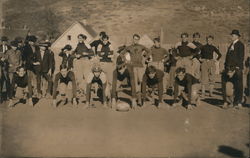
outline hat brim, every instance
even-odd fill
[[[240,37],[241,35],[240,34],[232,33],[229,35],[236,35]]]

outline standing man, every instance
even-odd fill
[[[207,44],[201,47],[201,51],[200,60],[202,64],[201,65],[201,75],[202,93],[202,97],[206,96],[205,95],[205,89],[206,85],[209,85],[209,96],[211,97],[213,96],[213,92],[215,79],[215,65],[214,54],[215,52],[218,56],[216,60],[217,60],[218,62],[221,57],[222,56],[220,52],[213,44],[214,37],[210,35],[206,37]]]
[[[106,32],[103,31],[99,33],[99,39],[94,41],[91,43],[90,44],[91,47],[94,51],[95,55],[98,55],[97,51],[98,45],[102,43],[103,41],[103,39],[102,39],[105,34],[106,36]]]
[[[45,43],[40,43],[39,45],[40,51],[36,52],[36,54],[37,58],[40,63],[40,65],[36,67],[36,72],[38,79],[39,91],[41,91],[43,97],[51,95],[52,87],[52,76],[51,78],[53,65],[52,61],[53,63],[52,59],[53,60],[49,51],[47,48],[47,44]],[[45,84],[44,80],[48,81],[47,82],[47,84]],[[47,85],[47,89],[46,87]]]
[[[82,84],[83,78],[87,78],[86,77],[89,73],[90,72],[89,67],[91,67],[92,64],[90,60],[94,55],[94,53],[89,44],[86,44],[85,42],[87,38],[87,36],[82,34],[79,34],[78,37],[78,43],[76,48],[74,51],[73,55],[76,57],[74,61],[74,71],[76,76],[77,88],[79,89],[80,85]]]
[[[151,54],[152,62],[149,63],[149,65],[153,65],[156,68],[164,72],[164,62],[168,61],[169,59],[169,54],[167,50],[161,47],[160,42],[160,38],[154,38],[154,44],[151,49]],[[168,82],[169,76],[170,75],[166,72],[164,73],[163,86],[164,91],[165,93],[169,86],[170,85],[167,85],[169,81]]]
[[[12,82],[13,76],[16,71],[18,67],[22,65],[22,59],[20,50],[16,49],[18,48],[18,44],[17,41],[11,41],[11,49],[7,50],[5,57],[8,64],[8,76],[11,84]]]
[[[235,96],[234,105],[235,107],[240,108],[242,107],[243,91],[243,75],[244,57],[245,49],[244,45],[240,40],[240,34],[239,30],[232,30],[231,36],[232,42],[229,47],[226,56],[225,64],[225,68],[226,72],[228,68],[232,66],[234,66],[236,69],[235,75],[238,80],[238,88],[237,92]]]
[[[6,61],[5,56],[6,51],[10,49],[10,46],[8,44],[8,38],[5,36],[4,35],[1,39],[1,43],[2,42],[0,46],[0,103],[2,103],[4,99],[3,96],[4,91],[6,94],[8,87],[7,87],[8,85],[6,84],[10,83],[8,81],[8,66]]]
[[[97,50],[97,54],[99,55],[100,59],[100,63],[103,70],[106,74],[108,78],[106,79],[108,79],[108,83],[111,84],[112,80],[112,76],[114,64],[112,60],[113,60],[113,55],[114,53],[113,48],[110,42],[109,41],[109,36],[105,35],[103,35],[102,40],[103,42],[99,44]]]
[[[133,41],[132,45],[129,46],[124,49],[123,53],[124,53],[129,55],[128,59],[130,59],[129,63],[132,67],[135,79],[136,89],[138,101],[138,104],[141,105],[141,86],[142,80],[146,67],[146,62],[150,57],[150,50],[148,49],[144,46],[140,44],[139,45],[140,37],[138,34],[134,34],[133,37]]]
[[[201,33],[197,32],[193,34],[193,41],[192,43],[198,48],[196,49],[195,49],[193,53],[194,53],[192,61],[193,73],[195,78],[196,77],[198,79],[200,79],[201,75],[200,73],[201,69],[200,71],[201,67],[201,64],[199,60],[200,58],[201,49],[202,45],[200,42],[200,34]]]
[[[27,71],[29,79],[32,83],[32,86],[36,88],[34,88],[35,95],[37,95],[37,97],[40,97],[41,93],[40,95],[38,91],[39,86],[39,82],[36,80],[39,80],[39,78],[37,78],[37,75],[35,71],[35,67],[37,67],[41,64],[37,61],[36,52],[40,51],[39,50],[39,47],[35,44],[37,40],[36,36],[32,35],[31,35],[27,37],[27,42],[28,42],[24,47],[23,54],[24,54],[23,58],[24,56],[25,67]]]
[[[177,62],[177,68],[180,67],[185,67],[188,73],[192,74],[193,76],[193,69],[192,60],[194,55],[198,50],[196,46],[192,43],[188,41],[188,34],[186,33],[182,33],[181,35],[181,39],[182,41],[177,43],[175,47],[178,49],[179,53],[179,58]]]

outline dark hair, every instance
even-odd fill
[[[156,37],[158,38],[154,38],[153,41],[155,42],[157,42],[155,41],[160,42],[160,37]]]
[[[20,66],[16,68],[16,71],[18,71],[23,68],[25,72],[26,70],[24,66]]]
[[[105,35],[102,36],[102,40],[106,39],[109,40],[109,36],[105,34]]]
[[[156,72],[156,68],[152,65],[150,66],[146,69],[146,74],[151,74]]]
[[[103,36],[106,35],[106,32],[102,31],[99,33],[99,36]]]
[[[189,36],[188,33],[185,32],[181,34],[181,38],[184,36],[188,37]]]
[[[214,40],[214,36],[210,35],[206,37],[206,41],[207,40],[210,38]]]
[[[133,37],[133,38],[136,37],[140,39],[140,36],[138,34],[134,34]]]
[[[62,48],[62,51],[67,50],[69,51],[72,50],[72,46],[68,44],[63,47],[65,48]]]
[[[200,38],[200,33],[198,32],[196,32],[193,34],[193,38],[197,36]]]
[[[186,69],[182,67],[178,67],[176,70],[176,74],[178,74],[182,72],[183,73],[187,72],[186,71]]]
[[[78,38],[81,37],[86,40],[87,38],[87,36],[83,34],[80,34],[77,36]]]
[[[235,71],[236,69],[236,67],[234,66],[228,66],[227,68],[227,72],[231,71]]]
[[[60,67],[60,71],[63,69],[67,69],[68,71],[68,68],[66,64],[61,64]]]

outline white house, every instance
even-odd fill
[[[95,32],[91,26],[85,23],[84,23],[77,21],[76,21],[54,42],[53,41],[52,47],[51,45],[52,50],[59,50],[65,46],[65,45],[70,44],[73,48],[73,50],[76,46],[78,42],[77,36],[80,34],[83,34],[87,36],[87,43],[89,43],[94,39],[95,39],[98,34]]]
[[[153,41],[148,35],[144,34],[140,39],[139,44],[141,44],[148,48],[151,48],[153,46],[154,42]]]

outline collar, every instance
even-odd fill
[[[237,43],[239,40],[240,39],[235,39],[237,40],[233,41],[233,44]]]

